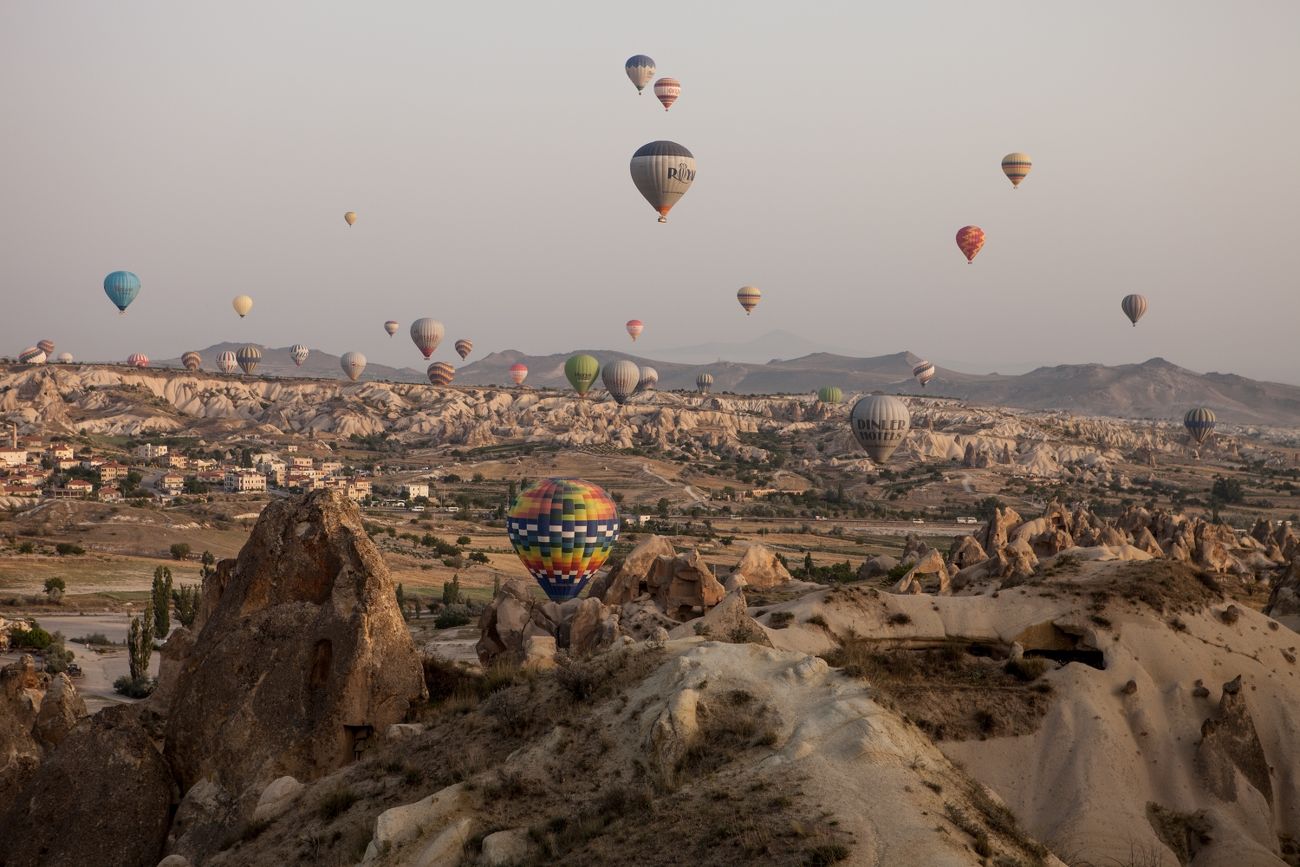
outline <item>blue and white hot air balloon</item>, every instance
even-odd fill
[[[645,55],[639,54],[631,57],[625,62],[625,72],[640,94],[644,89],[653,80],[656,69],[653,59]]]
[[[122,314],[139,294],[141,283],[137,275],[128,271],[114,271],[105,277],[103,285],[105,293]]]

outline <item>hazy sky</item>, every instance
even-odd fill
[[[80,358],[119,359],[136,350],[161,358],[226,339],[361,352],[382,363],[424,365],[404,329],[423,314],[447,324],[443,360],[461,335],[475,340],[475,357],[506,347],[532,352],[628,345],[623,321],[645,319],[640,351],[712,341],[737,342],[779,327],[869,356],[904,350],[993,370],[1012,362],[1136,362],[1158,355],[1190,367],[1300,383],[1300,249],[1300,2],[878,3],[467,3],[226,0],[216,2],[0,2],[0,243],[5,303],[0,318],[0,353],[12,354],[46,336]],[[628,159],[639,145],[665,137],[694,151],[699,176],[663,226],[629,180]],[[650,92],[638,98],[621,65],[631,53],[648,53],[684,90],[667,115]],[[123,318],[100,291],[105,273],[133,269],[145,288]],[[971,222],[988,232],[984,250],[970,267],[954,245],[955,230]],[[1013,193],[998,164],[1013,149],[1033,156],[1034,173]],[[1118,309],[1122,294],[1144,292],[1152,308],[1136,330]],[[746,282],[764,290],[763,304],[747,319],[733,295]],[[257,307],[241,322],[228,301],[246,291]],[[390,317],[405,327],[390,340],[380,326]],[[361,214],[352,230],[341,219],[349,208]]]

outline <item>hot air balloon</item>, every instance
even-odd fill
[[[1032,162],[1028,154],[1014,152],[1003,157],[1001,164],[1004,173],[1013,185],[1013,189],[1017,188],[1023,179],[1028,175],[1032,168]]]
[[[935,376],[936,370],[935,366],[927,360],[921,360],[912,368],[912,374],[918,381],[923,388]]]
[[[659,377],[657,372],[653,367],[645,366],[640,369],[639,380],[634,394],[639,394],[654,389],[657,384]]]
[[[522,490],[507,516],[507,533],[518,556],[552,601],[561,602],[578,597],[589,579],[607,560],[619,533],[619,521],[616,507],[611,497],[601,488],[583,480],[554,478],[541,481]]]
[[[36,347],[49,356],[53,353],[56,344],[51,340],[47,339],[43,339],[37,342]]]
[[[579,396],[584,396],[599,374],[600,370],[600,365],[597,359],[589,355],[580,354],[567,359],[565,366],[565,374],[567,379]]]
[[[651,58],[645,55],[638,54],[631,57],[625,62],[625,72],[640,94],[653,78],[655,73],[655,63]]]
[[[681,91],[680,83],[676,78],[664,77],[656,81],[653,88],[655,95],[663,105],[666,112],[673,105],[680,95]]]
[[[852,431],[859,444],[876,463],[884,464],[904,440],[910,428],[910,413],[905,403],[894,396],[876,394],[861,398],[851,410],[850,419]]]
[[[447,362],[438,361],[430,364],[427,369],[426,373],[430,383],[436,386],[443,387],[450,385],[455,375],[455,369]]]
[[[249,295],[242,294],[233,298],[232,306],[236,313],[243,319],[253,307],[253,301]]]
[[[835,405],[839,404],[843,399],[843,394],[841,388],[834,386],[823,386],[818,390],[817,395],[819,401],[826,404]]]
[[[444,328],[441,322],[430,318],[421,318],[412,323],[410,330],[411,338],[427,360],[439,346],[444,334]]]
[[[390,338],[399,330],[400,326],[398,322],[393,320],[389,320],[384,323],[384,329]]]
[[[74,358],[72,354],[67,352],[62,352],[54,359],[61,364],[69,364],[73,362]]]
[[[642,321],[634,319],[627,321],[625,326],[628,333],[634,342],[643,331],[644,327]]]
[[[1139,294],[1129,294],[1122,299],[1121,306],[1124,313],[1135,327],[1138,321],[1146,313],[1148,306],[1147,298]]]
[[[610,395],[620,406],[626,403],[635,391],[640,378],[640,369],[633,361],[621,359],[609,364],[605,365],[602,371],[602,381]]]
[[[349,211],[344,214],[345,223],[350,227],[357,221],[357,214],[353,211]]]
[[[309,355],[309,350],[305,345],[299,344],[294,344],[290,350],[290,355],[296,366],[301,367]]]
[[[149,360],[147,356],[141,353],[132,353],[127,360],[127,365],[138,368],[147,368],[149,364]]]
[[[970,264],[973,260],[980,251],[985,241],[985,233],[977,226],[969,225],[962,228],[957,232],[956,241],[959,248]]]
[[[522,363],[515,363],[510,367],[509,372],[510,377],[515,386],[520,386],[524,382],[528,374],[528,367]]]
[[[1205,407],[1197,407],[1188,411],[1184,418],[1184,425],[1197,444],[1202,444],[1214,430],[1216,423],[1216,417],[1213,411]]]
[[[737,292],[737,299],[748,316],[761,300],[761,292],[757,287],[751,286],[742,286]]]
[[[702,394],[708,394],[713,384],[713,378],[711,374],[707,373],[701,373],[697,376],[696,383],[697,391]]]
[[[467,358],[472,351],[473,347],[472,341],[465,339],[459,339],[455,342],[454,347],[459,356],[463,359]]]
[[[249,344],[242,347],[236,352],[236,358],[238,365],[246,375],[252,375],[260,362],[262,355],[260,348],[254,345]]]
[[[235,353],[231,351],[223,351],[217,356],[216,363],[218,370],[225,374],[233,374],[238,368],[238,361]]]
[[[631,176],[636,187],[659,214],[658,222],[665,223],[670,210],[691,186],[696,174],[696,165],[694,157],[688,149],[676,143],[668,141],[654,141],[643,146],[634,153],[630,165]]]
[[[137,275],[128,271],[115,271],[105,277],[103,285],[105,293],[122,314],[127,308],[140,293],[141,283]]]
[[[200,369],[202,362],[201,356],[198,352],[188,351],[181,356],[181,362],[185,369],[191,371],[195,371]]]
[[[37,347],[28,347],[18,354],[18,361],[23,364],[44,364],[47,360],[46,354]]]
[[[340,365],[343,372],[352,382],[356,382],[362,374],[366,366],[367,361],[364,355],[358,352],[350,351],[344,353],[340,358]]]

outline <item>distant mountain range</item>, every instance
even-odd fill
[[[708,371],[714,378],[713,391],[746,394],[810,393],[824,385],[837,385],[847,394],[875,391],[957,398],[977,403],[1028,409],[1061,409],[1083,414],[1146,418],[1180,418],[1189,407],[1203,405],[1212,408],[1221,420],[1231,422],[1300,425],[1300,387],[1254,380],[1231,374],[1197,373],[1159,358],[1128,365],[1077,364],[1041,367],[1019,375],[968,374],[942,366],[924,391],[910,375],[919,357],[909,352],[864,358],[821,352],[763,362],[715,361],[709,363],[669,362],[612,350],[576,349],[570,352],[547,355],[529,355],[511,350],[492,353],[458,368],[455,385],[509,385],[509,367],[522,361],[529,369],[526,386],[568,388],[563,370],[566,359],[577,352],[589,353],[605,363],[622,358],[657,369],[660,389],[694,390],[697,374]],[[342,378],[337,355],[314,350],[301,369],[293,364],[288,347],[264,348],[258,375],[334,379]],[[425,383],[424,370],[369,364],[362,379]],[[237,349],[240,344],[222,343],[201,351],[205,369],[212,370],[218,352]],[[153,366],[180,367],[179,359],[165,359]]]

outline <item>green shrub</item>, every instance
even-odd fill
[[[455,610],[447,609],[438,614],[435,620],[435,628],[442,629],[463,626],[469,623],[471,619],[468,614]]]
[[[56,552],[59,556],[79,556],[84,555],[85,551],[83,547],[72,543],[62,542],[56,544],[55,548]]]
[[[128,675],[123,675],[116,680],[113,685],[115,692],[130,698],[144,698],[151,694],[157,683],[151,678],[146,677],[138,678],[133,678]]]

